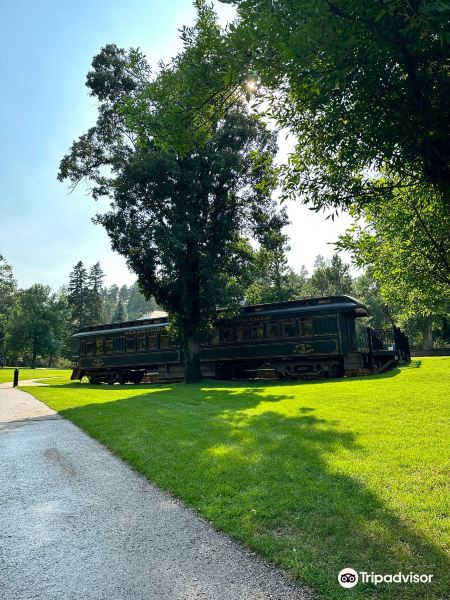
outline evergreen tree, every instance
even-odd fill
[[[119,290],[118,297],[118,301],[122,302],[125,306],[126,305],[129,299],[130,291],[127,286],[128,285],[122,285]]]
[[[137,281],[129,289],[129,294],[127,308],[128,319],[133,320],[137,319],[159,308],[154,298],[150,298],[150,300],[146,300],[144,296],[140,290]]]
[[[102,296],[102,308],[101,323],[108,323],[112,321],[112,316],[118,301],[119,288],[115,283],[108,288],[104,287],[101,292]]]
[[[123,303],[119,300],[113,315],[112,318],[112,322],[114,323],[118,323],[122,322],[126,320],[126,312]]]
[[[341,294],[350,295],[353,293],[353,284],[349,265],[343,262],[338,254],[334,254],[331,259],[325,259],[320,254],[316,258],[313,272],[305,287],[304,291],[305,295],[312,296],[318,296],[337,295]]]
[[[104,274],[100,266],[99,262],[98,262],[92,266],[89,272],[88,279],[88,288],[86,296],[87,308],[87,320],[88,324],[96,324],[100,323],[102,315],[102,309],[103,299],[102,295]]]
[[[247,303],[272,302],[290,300],[300,296],[304,280],[301,276],[297,275],[288,265],[287,253],[290,249],[287,235],[283,233],[283,229],[289,222],[285,210],[281,210],[276,214],[266,216],[259,225],[258,232],[263,242],[262,246],[255,254],[255,266],[256,272],[255,280],[247,291],[246,298]]]
[[[88,312],[87,308],[89,291],[88,293],[88,275],[82,261],[79,261],[74,267],[69,277],[68,292],[68,302],[70,313],[70,323],[72,329],[77,329],[87,324],[88,322]]]

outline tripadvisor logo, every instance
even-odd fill
[[[345,588],[354,588],[360,579],[362,583],[371,583],[375,585],[382,583],[431,583],[434,574],[417,574],[412,572],[405,574],[401,572],[393,574],[377,574],[373,572],[366,572],[364,571],[358,572],[351,568],[348,567],[341,570],[338,575],[338,581],[341,586]]]
[[[351,588],[355,586],[358,582],[358,573],[354,569],[350,568],[344,568],[339,572],[338,577],[338,581],[341,586],[345,588]]]

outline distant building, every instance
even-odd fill
[[[169,316],[167,315],[169,314],[164,311],[158,310],[154,310],[138,318],[140,319],[137,320],[141,320],[155,318],[161,318]]]

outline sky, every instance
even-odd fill
[[[89,0],[0,0],[2,16],[2,33],[0,37],[0,70],[3,82],[0,100],[0,252],[11,265],[21,288],[44,282],[55,289],[66,283],[73,265],[81,259],[88,267],[99,261],[106,275],[105,284],[130,284],[137,278],[128,271],[123,258],[112,252],[107,235],[100,226],[92,224],[91,217],[107,208],[107,201],[94,202],[83,185],[70,194],[67,184],[56,181],[59,162],[75,139],[95,123],[96,107],[85,86],[85,79],[93,58],[106,43],[114,43],[122,48],[139,47],[148,57],[150,64],[156,66],[160,59],[167,61],[180,49],[179,28],[194,23],[194,10],[191,0]],[[287,229],[291,247],[288,260],[295,271],[305,264],[310,271],[316,255],[332,256],[333,248],[331,244],[350,223],[348,216],[343,216],[333,223],[322,214],[315,214],[297,201],[287,206],[292,224]],[[222,25],[232,19],[233,7],[216,3]],[[288,150],[281,142],[281,156]]]

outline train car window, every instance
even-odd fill
[[[143,334],[137,336],[137,351],[139,352],[143,352],[147,350],[146,342],[146,338],[145,334],[141,335]]]
[[[106,338],[104,341],[104,353],[107,354],[111,354],[113,351],[113,338]]]
[[[304,337],[309,337],[313,336],[313,325],[312,318],[301,318],[300,321],[301,336]]]
[[[264,335],[264,322],[253,322],[251,325],[251,338],[254,339],[263,339]]]
[[[115,336],[113,339],[113,351],[114,353],[118,353],[122,352],[123,344],[123,336]]]
[[[223,327],[222,330],[222,341],[225,343],[233,343],[235,340],[234,332],[234,328],[233,326],[229,326],[227,327]]]
[[[159,336],[160,344],[160,348],[168,348],[170,344],[169,343],[169,337],[167,333],[161,333]]]
[[[79,353],[81,357],[82,356],[86,355],[86,342],[84,341],[80,341],[79,349]]]
[[[93,355],[94,347],[94,341],[91,339],[86,341],[86,355],[90,356]]]
[[[155,333],[151,333],[150,335],[149,333],[147,337],[148,341],[148,348],[149,350],[153,350],[157,348],[157,334]]]
[[[314,318],[313,323],[314,334],[319,335],[333,333],[337,333],[337,320],[335,316],[326,316],[322,317],[318,317]]]
[[[283,333],[283,337],[293,337],[297,336],[297,330],[296,323],[294,319],[287,319],[282,321]]]
[[[128,352],[135,352],[135,335],[125,336],[125,351]]]
[[[103,338],[97,338],[95,341],[95,353],[96,355],[100,355],[103,354]]]
[[[210,342],[212,345],[216,345],[220,343],[220,336],[218,328],[214,328],[212,333],[210,337]]]
[[[267,326],[267,337],[270,338],[279,338],[280,336],[280,326],[279,322],[274,321],[270,321]]]
[[[249,339],[250,339],[250,326],[247,324],[242,324],[237,326],[237,340],[240,341],[245,341]]]

